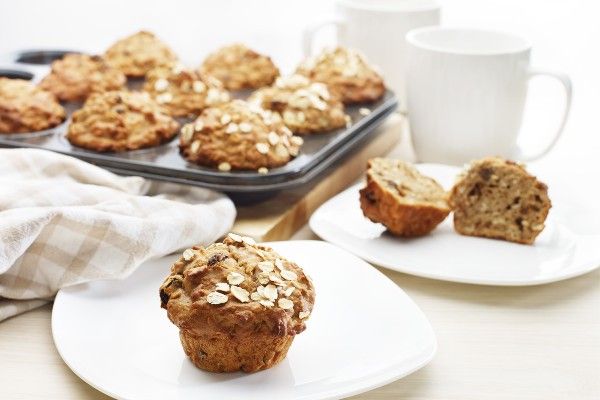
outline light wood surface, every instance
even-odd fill
[[[274,197],[261,203],[246,206],[238,207],[238,217],[232,230],[237,233],[255,238],[260,241],[271,241],[288,239],[291,235],[308,222],[308,218],[322,203],[347,187],[363,174],[368,159],[386,154],[403,138],[408,138],[406,118],[395,112],[383,124],[379,129],[378,135],[365,145],[358,148],[331,168],[329,172],[315,184],[295,190],[281,192]]]

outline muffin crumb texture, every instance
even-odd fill
[[[298,265],[282,257],[270,248],[256,243],[250,238],[231,233],[221,242],[205,247],[197,246],[186,250],[172,267],[171,272],[160,288],[161,307],[166,309],[170,320],[180,329],[180,339],[186,354],[198,368],[215,372],[229,372],[241,370],[251,372],[269,368],[284,359],[295,336],[304,331],[315,301],[315,292],[311,281]]]

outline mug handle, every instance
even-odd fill
[[[310,25],[304,30],[303,35],[303,51],[305,57],[310,57],[313,53],[313,45],[314,39],[317,33],[323,28],[327,26],[334,25],[338,31],[344,29],[344,22],[341,18],[337,17],[332,17],[322,21],[316,22]]]
[[[532,161],[540,158],[548,153],[554,146],[560,137],[566,124],[570,110],[572,97],[572,82],[568,75],[561,72],[550,71],[544,69],[530,68],[528,72],[528,80],[535,76],[547,76],[557,79],[563,86],[565,90],[566,101],[565,102],[565,106],[560,124],[551,141],[538,151],[531,153],[527,153],[518,148],[516,158],[522,161]]]

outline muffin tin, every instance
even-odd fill
[[[305,142],[298,156],[285,166],[271,169],[268,174],[262,175],[255,171],[236,171],[224,172],[191,164],[179,155],[178,138],[161,146],[139,150],[115,153],[101,153],[72,146],[65,137],[69,121],[47,131],[28,134],[0,134],[0,147],[19,148],[36,148],[50,150],[75,157],[124,175],[137,175],[149,178],[210,188],[231,193],[261,193],[274,192],[307,184],[316,178],[330,166],[348,154],[353,148],[376,134],[376,128],[397,108],[398,102],[392,91],[387,91],[384,97],[376,102],[354,106],[346,107],[346,112],[352,117],[352,123],[349,127],[328,133],[303,136]],[[0,67],[0,76],[14,76],[14,74],[33,74],[31,80],[37,82],[50,70],[48,66],[41,68],[39,64],[44,60],[49,63],[59,57],[65,52],[52,50],[44,51],[37,50],[11,54],[1,60],[7,63],[7,68]],[[76,108],[66,104],[65,108],[69,114]],[[359,110],[366,107],[371,111],[367,116]],[[247,93],[234,93],[234,97],[246,97]],[[28,59],[34,66],[21,62]]]

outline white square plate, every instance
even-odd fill
[[[322,205],[310,218],[310,228],[321,238],[339,246],[374,264],[401,272],[434,279],[475,284],[517,286],[542,284],[566,279],[592,271],[600,266],[600,234],[578,234],[564,224],[551,216],[561,205],[554,205],[544,230],[533,245],[525,245],[492,239],[463,236],[454,232],[451,215],[430,234],[419,238],[402,239],[388,234],[383,226],[372,222],[364,217],[359,202],[359,190],[365,184],[358,184],[337,195]],[[431,164],[422,164],[417,166],[421,172],[434,178],[448,190],[451,186],[459,170],[455,167]]]
[[[52,317],[52,328],[54,340],[61,357],[79,377],[102,392],[120,399],[338,399],[376,388],[413,372],[429,362],[436,351],[436,339],[429,323],[421,311],[399,287],[370,265],[349,253],[327,243],[315,241],[289,241],[269,244],[278,252],[301,265],[313,280],[316,290],[316,303],[306,330],[295,339],[286,359],[274,368],[253,374],[237,373],[215,374],[197,369],[186,357],[180,345],[177,328],[171,324],[159,303],[158,289],[177,256],[171,256],[148,262],[124,281],[98,281],[61,290],[55,300]]]

